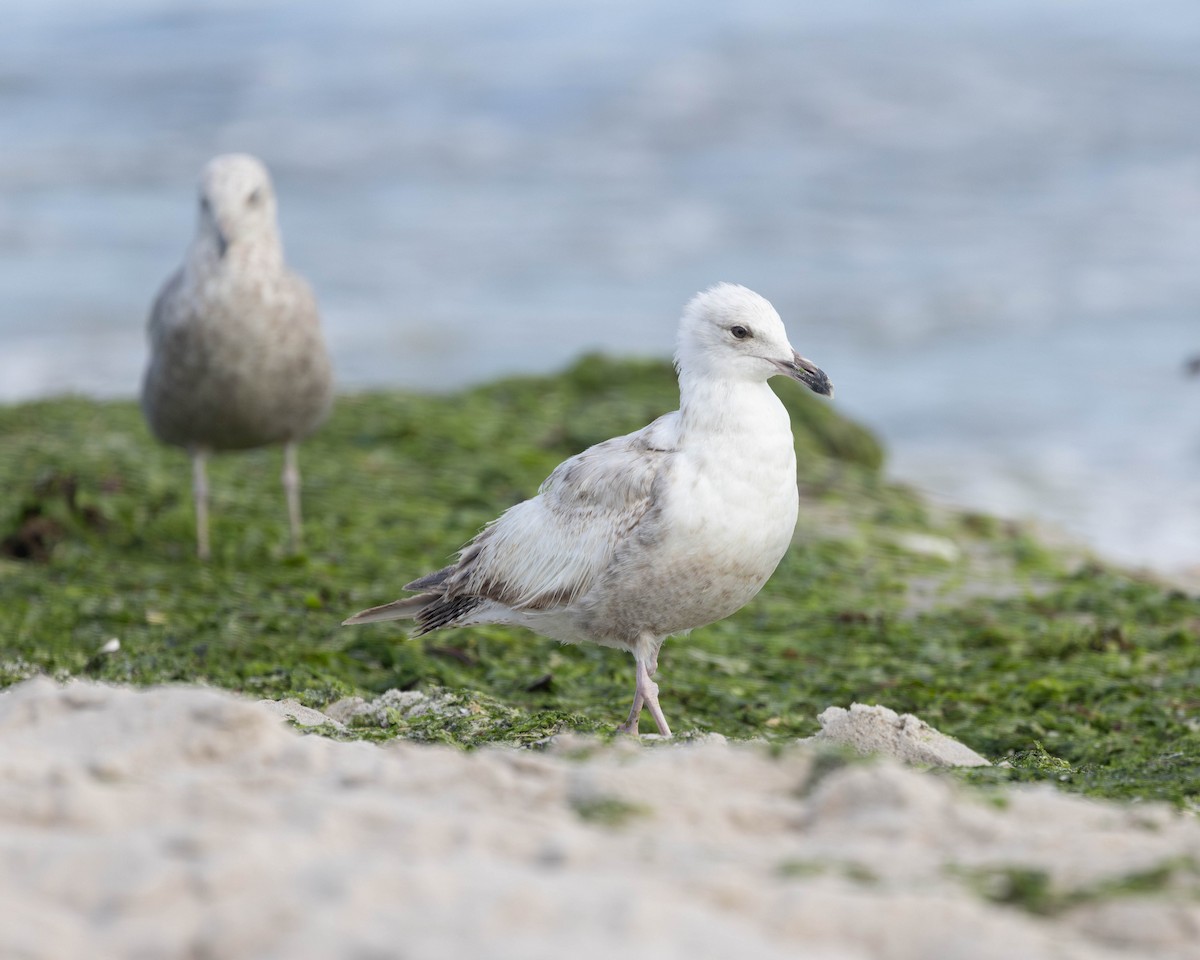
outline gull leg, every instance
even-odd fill
[[[645,704],[656,724],[659,734],[666,738],[670,738],[672,734],[658,701],[658,685],[650,678],[657,668],[657,657],[655,653],[653,666],[642,665],[641,669],[644,676],[645,689],[644,694]]]
[[[206,451],[197,447],[191,451],[193,471],[193,489],[197,535],[197,555],[200,560],[205,561],[210,557],[208,522],[208,487],[206,475]]]
[[[301,549],[302,534],[301,513],[301,482],[298,464],[298,449],[296,441],[288,441],[284,446],[284,464],[282,478],[287,504],[290,528],[290,542],[292,553],[298,553]]]
[[[644,669],[639,660],[636,669],[636,681],[634,698],[627,721],[617,728],[617,733],[639,736],[639,721],[645,698],[641,678]]]
[[[651,678],[657,667],[657,658],[658,644],[654,644],[648,649],[635,652],[635,693],[629,716],[625,724],[619,726],[617,732],[631,734],[637,737],[640,714],[644,706],[648,708],[661,736],[672,737],[671,732],[658,701],[658,685]]]

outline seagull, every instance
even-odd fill
[[[671,737],[654,682],[659,650],[666,638],[728,617],[754,597],[773,573],[792,540],[798,513],[796,461],[788,413],[766,382],[778,374],[797,380],[819,395],[833,396],[827,374],[792,348],[779,314],[765,298],[741,285],[722,283],[696,295],[683,309],[675,357],[681,406],[638,431],[600,443],[561,463],[542,485],[537,495],[508,509],[459,551],[456,562],[404,586],[417,594],[365,610],[345,620],[345,625],[414,618],[414,637],[442,628],[487,623],[519,625],[563,643],[589,642],[631,652],[635,662],[635,692],[628,718],[617,732],[637,735],[643,706],[648,709],[661,737]]]
[[[198,557],[209,558],[207,459],[212,452],[245,449],[280,443],[284,446],[283,484],[288,508],[292,551],[300,550],[302,529],[297,444],[323,421],[332,403],[332,376],[315,298],[307,282],[286,267],[277,224],[275,195],[267,168],[256,158],[245,154],[227,154],[213,158],[201,171],[198,226],[182,266],[168,279],[155,300],[148,323],[150,358],[143,382],[141,406],[151,431],[161,442],[185,448],[192,458]]]

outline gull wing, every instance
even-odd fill
[[[170,276],[158,293],[152,306],[147,324],[147,331],[152,350],[158,349],[168,331],[178,323],[177,316],[179,312],[177,298],[182,284],[183,272],[181,268]]]
[[[462,595],[489,599],[517,609],[536,610],[565,606],[585,594],[611,563],[619,546],[632,536],[654,505],[655,493],[676,448],[678,429],[676,412],[660,418],[638,432],[602,442],[563,462],[545,481],[536,497],[513,506],[464,547],[455,565],[410,584],[408,589],[434,589],[448,600]]]

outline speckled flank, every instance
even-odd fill
[[[308,283],[286,268],[279,236],[273,187],[264,165],[247,155],[224,155],[209,162],[201,177],[198,229],[182,266],[166,283],[154,303],[149,322],[150,358],[143,384],[142,407],[149,426],[158,439],[194,452],[236,450],[276,443],[292,443],[310,434],[327,415],[332,399],[332,371],[321,332],[316,302]]]

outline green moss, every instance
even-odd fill
[[[814,754],[803,781],[795,789],[795,794],[799,797],[805,798],[811,795],[829,776],[850,766],[874,763],[876,758],[865,756],[848,746],[824,743],[820,745]]]
[[[1011,867],[1001,869],[978,871],[971,875],[973,884],[981,895],[993,902],[1015,906],[1037,915],[1047,915],[1061,911],[1064,906],[1064,896],[1053,889],[1051,877],[1046,871],[1034,868]]]
[[[849,862],[843,865],[843,874],[846,879],[861,885],[877,885],[880,881],[879,877],[871,868],[859,863]]]
[[[1058,885],[1047,871],[1035,868],[1015,867],[977,869],[951,868],[950,873],[961,877],[983,897],[993,902],[1010,905],[1040,916],[1057,915],[1081,905],[1127,897],[1148,896],[1174,888],[1193,900],[1200,894],[1200,868],[1190,857],[1178,857],[1163,862],[1145,870],[1103,879],[1092,884],[1069,888]]]
[[[580,818],[588,822],[612,828],[623,826],[634,818],[647,816],[651,813],[650,809],[642,805],[631,803],[615,796],[607,795],[576,798],[571,801],[572,808]]]
[[[196,562],[187,457],[152,442],[134,403],[62,398],[0,410],[0,685],[40,672],[134,683],[205,682],[259,697],[292,697],[317,709],[348,694],[371,698],[393,687],[454,696],[463,709],[356,727],[343,736],[384,739],[398,736],[470,746],[491,742],[537,744],[560,730],[610,733],[627,709],[634,681],[628,656],[598,647],[565,647],[520,630],[486,625],[407,641],[402,624],[341,628],[347,613],[398,597],[403,582],[445,563],[460,545],[506,506],[531,495],[557,462],[599,440],[637,428],[678,403],[669,365],[588,357],[558,377],[508,379],[448,396],[377,393],[340,398],[330,421],[303,449],[307,554],[289,558],[277,449],[216,458],[211,466],[213,562]],[[880,446],[868,433],[792,383],[778,387],[793,414],[804,501],[797,540],[761,596],[732,618],[667,642],[660,663],[661,700],[674,728],[785,742],[816,731],[815,715],[830,704],[879,703],[917,715],[1008,767],[960,774],[984,783],[1039,780],[1095,795],[1200,801],[1200,602],[1150,581],[1097,565],[1075,570],[1017,525],[932,511],[916,494],[882,479]],[[951,539],[963,555],[955,562],[897,549],[898,535],[916,532]],[[99,653],[115,637],[121,649]]]
[[[789,859],[780,863],[777,868],[778,875],[787,879],[808,878],[835,873],[856,884],[869,886],[878,884],[881,880],[875,872],[863,864],[847,861],[826,862],[795,859]]]
[[[806,878],[824,875],[829,869],[829,865],[819,861],[796,859],[787,859],[778,864],[777,869],[778,875],[786,879]]]

